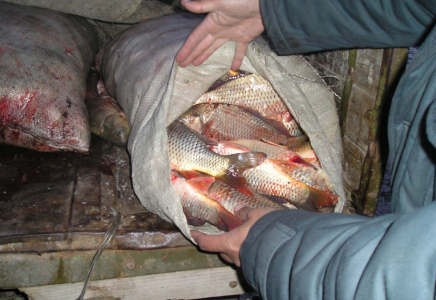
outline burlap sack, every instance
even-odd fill
[[[87,112],[84,100],[86,87],[86,77],[97,50],[97,37],[91,25],[83,18],[45,9],[0,2],[0,142],[16,146],[43,151],[57,151],[64,150],[82,152],[87,152],[90,144],[90,132]]]
[[[132,127],[128,148],[131,155],[134,189],[142,203],[148,210],[157,214],[164,219],[171,221],[190,239],[189,229],[177,196],[170,183],[170,167],[167,151],[167,138],[166,127],[193,104],[218,78],[227,72],[232,62],[235,50],[235,43],[229,42],[222,46],[202,66],[181,68],[175,63],[174,58],[188,35],[202,19],[190,14],[178,14],[153,19],[130,28],[106,45],[98,60],[108,90],[120,103],[127,115]],[[310,139],[323,167],[331,179],[340,198],[335,211],[341,211],[345,200],[343,188],[341,163],[342,149],[338,118],[334,103],[333,95],[319,76],[309,64],[299,56],[278,56],[273,53],[264,40],[258,39],[249,46],[241,68],[247,71],[260,74],[270,81]]]

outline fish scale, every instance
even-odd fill
[[[200,118],[202,126],[201,133],[210,138],[218,140],[253,139],[259,140],[266,137],[272,142],[283,145],[289,145],[297,138],[284,135],[275,128],[261,119],[239,107],[234,105],[222,104],[200,104],[194,106],[185,114],[180,119],[189,126],[195,119],[194,115]]]
[[[279,204],[272,201],[266,197],[257,193],[255,193],[253,197],[249,197],[245,195],[223,183],[219,181],[214,181],[216,182],[212,183],[207,192],[207,196],[221,204],[225,208],[229,211],[233,212],[236,205],[241,204],[253,208],[261,207],[268,208],[280,209],[284,209],[285,207]]]
[[[268,81],[258,74],[249,74],[247,75],[238,77],[225,83],[201,96],[194,104],[209,103],[222,103],[236,105],[257,113],[261,116],[282,123],[292,136],[299,136],[303,134],[298,124],[294,119],[283,101]]]
[[[199,171],[211,175],[237,189],[246,195],[252,196],[251,191],[242,175],[243,171],[261,164],[266,157],[266,154],[258,152],[252,152],[236,154],[225,156],[220,155],[207,148],[212,144],[216,144],[216,142],[206,138],[188,127],[179,121],[175,121],[167,128],[168,136],[168,149],[171,168],[183,172]]]
[[[201,140],[195,132],[182,125],[179,121],[175,121],[168,127],[168,139],[169,145],[168,150],[171,164],[178,170],[196,170],[215,176],[219,175],[229,168],[229,159],[219,155],[208,149],[207,145]]]
[[[192,185],[185,179],[175,175],[173,172],[171,181],[174,188],[179,197],[185,216],[189,219],[193,219],[198,218],[207,222],[225,231],[230,230],[242,224],[242,221],[235,217],[217,202],[202,194]]]

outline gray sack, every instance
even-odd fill
[[[150,211],[175,224],[186,237],[190,238],[189,229],[177,196],[170,183],[170,165],[167,153],[167,138],[166,127],[190,107],[216,80],[227,72],[232,62],[235,50],[235,42],[229,42],[222,46],[202,66],[181,68],[175,62],[175,56],[188,35],[202,19],[190,14],[176,14],[153,19],[129,28],[105,46],[97,61],[104,76],[106,86],[110,94],[116,98],[124,110],[132,127],[128,148],[131,155],[134,189],[142,204]],[[299,56],[278,57],[261,38],[249,45],[241,70],[259,74],[267,78],[288,106],[291,112],[309,137],[323,167],[331,179],[340,198],[334,211],[341,212],[345,202],[341,169],[342,147],[338,118],[332,93],[312,67]]]
[[[97,37],[92,27],[85,19],[50,10],[0,2],[0,143],[44,151],[54,151],[65,150],[81,152],[87,152],[90,144],[90,132],[87,112],[84,101],[86,86],[86,77],[97,49]]]

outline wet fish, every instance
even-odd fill
[[[288,161],[272,160],[277,165],[287,174],[291,177],[311,187],[327,192],[333,193],[334,188],[328,176],[323,169],[313,165],[305,165],[293,162]]]
[[[268,81],[260,75],[244,72],[237,74],[230,74],[225,79],[221,79],[212,86],[209,91],[200,97],[195,104],[208,103],[221,103],[237,105],[268,120],[276,127],[288,132],[293,136],[297,136],[304,135],[298,124],[291,114],[283,101]]]
[[[200,133],[210,138],[218,140],[253,139],[260,140],[266,137],[272,142],[283,145],[293,145],[301,139],[300,137],[291,137],[280,132],[275,128],[261,119],[241,108],[235,105],[219,104],[199,104],[194,106],[183,115],[179,119],[187,125],[195,130],[201,127]]]
[[[168,137],[168,149],[171,168],[182,172],[196,170],[213,176],[225,182],[239,190],[245,194],[251,196],[252,194],[243,177],[242,174],[246,169],[254,167],[262,163],[266,156],[264,153],[254,152],[235,154],[227,156],[222,156],[212,151],[207,147],[217,142],[206,138],[178,121],[174,121],[167,129]]]
[[[173,186],[180,199],[185,215],[188,220],[194,220],[198,222],[198,219],[204,220],[222,230],[228,231],[242,224],[242,221],[236,217],[222,206],[220,204],[201,193],[196,189],[195,185],[190,184],[189,180],[177,176],[173,171],[171,181]],[[206,177],[201,177],[205,180],[211,180]]]
[[[285,199],[297,207],[315,211],[320,208],[324,207],[331,206],[337,203],[338,196],[331,193],[322,191],[309,186],[291,177],[281,170],[273,161],[266,159],[262,164],[252,169],[246,170],[243,174],[249,184],[259,192],[263,194],[278,197]]]
[[[287,161],[282,161],[272,160],[267,158],[258,166],[244,172],[243,174],[249,184],[259,192],[266,195],[283,198],[287,200],[295,206],[311,210],[316,210],[322,207],[331,206],[337,203],[338,196],[332,193],[333,188],[327,176],[324,171],[308,163],[298,163]],[[224,153],[229,154],[239,153],[247,151],[252,151],[248,148],[231,142],[221,142],[209,148],[220,154]]]
[[[268,159],[281,160],[303,164],[315,167],[315,166],[306,160],[301,156],[287,147],[285,147],[275,144],[265,142],[256,140],[242,139],[238,139],[240,140],[235,140],[229,141],[233,144],[240,145],[238,146],[244,147],[250,151],[262,152],[267,154]]]
[[[108,95],[101,80],[98,72],[91,70],[87,79],[87,89],[85,98],[85,102],[88,112],[91,132],[95,135],[107,141],[120,147],[125,147],[127,143],[130,131],[130,127],[127,119],[122,109],[113,98]]]
[[[287,148],[280,146],[253,140],[237,140],[229,142],[243,147],[244,147],[250,151],[262,152],[266,154],[268,159],[272,160],[277,165],[281,167],[283,171],[293,178],[310,186],[324,191],[331,192],[333,191],[333,186],[324,170],[317,165],[307,161],[299,155]],[[223,144],[221,147],[225,147]]]
[[[258,193],[254,193],[254,197],[249,197],[232,188],[226,184],[220,181],[214,181],[209,187],[206,195],[210,198],[216,201],[229,211],[234,213],[234,209],[237,204],[241,204],[249,207],[254,208],[262,207],[267,208],[282,209],[289,208],[296,209],[296,207],[292,205],[287,207],[281,205]]]

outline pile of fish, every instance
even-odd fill
[[[173,186],[178,194],[189,224],[200,225],[207,222],[225,231],[230,230],[240,225],[241,221],[233,215],[234,208],[238,203],[251,207],[269,207],[277,209],[304,209],[317,212],[332,209],[339,199],[327,175],[322,169],[308,139],[279,96],[269,82],[259,75],[245,72],[230,72],[214,84],[194,105],[167,128],[172,179]]]

